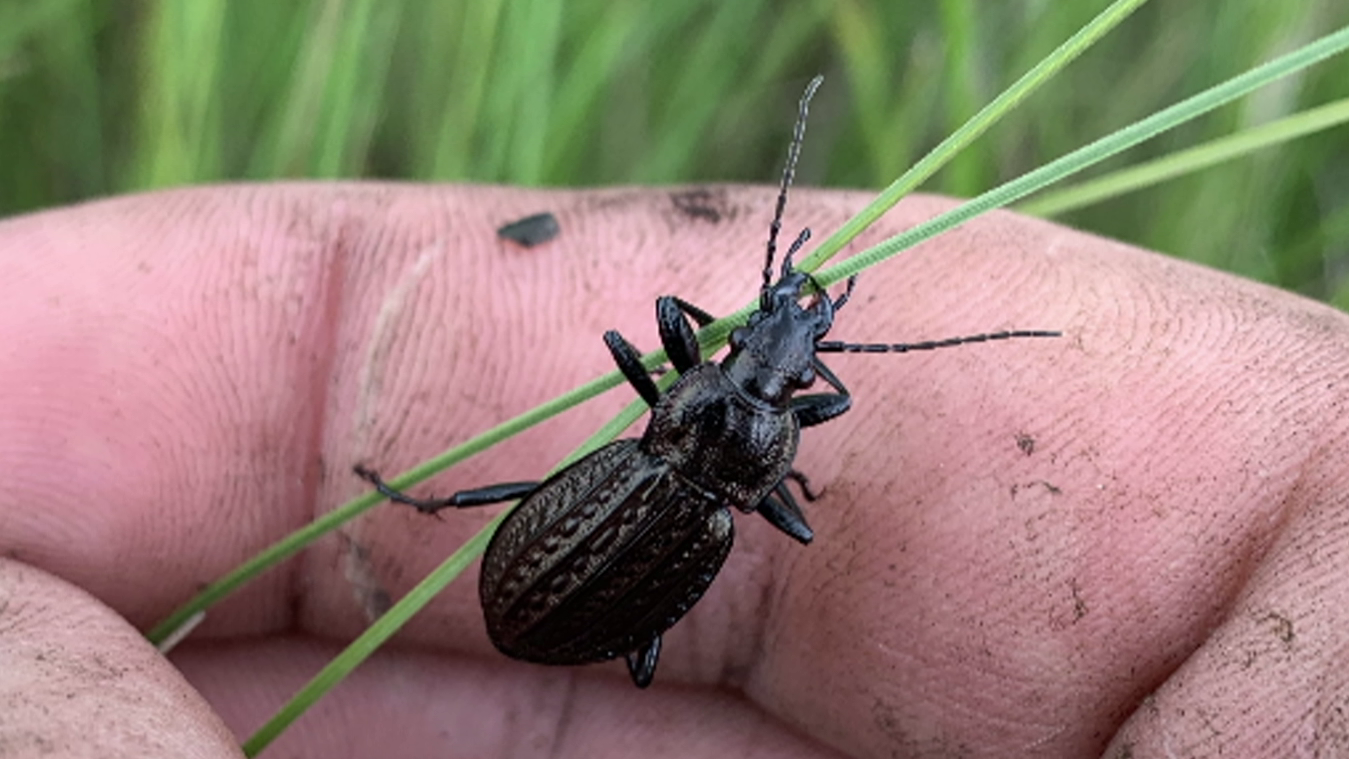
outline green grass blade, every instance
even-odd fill
[[[1051,217],[1141,189],[1276,145],[1344,123],[1349,121],[1349,99],[1344,99],[1288,117],[1149,162],[1137,165],[1085,182],[1048,193],[1015,207],[1017,211],[1032,215]]]
[[[993,124],[1142,5],[1147,0],[1117,0],[1003,92],[880,193],[876,199],[819,245],[799,266],[806,271],[813,271],[828,260],[909,193],[946,164],[962,149],[981,135]]]
[[[547,184],[567,184],[567,178],[578,175],[586,150],[594,137],[588,133],[588,121],[602,100],[610,83],[611,72],[621,69],[627,43],[640,29],[641,5],[620,3],[612,5],[612,9],[587,36],[575,56],[574,62],[565,70],[557,72],[556,96],[547,134],[548,146],[540,179]]]
[[[0,62],[14,54],[27,37],[62,22],[64,17],[73,12],[83,0],[62,0],[49,2],[29,3],[8,3],[0,4]]]
[[[311,126],[315,131],[314,155],[309,171],[312,176],[335,177],[359,175],[364,168],[363,161],[369,153],[375,126],[381,114],[382,96],[395,45],[401,10],[399,5],[378,0],[347,0],[338,19],[334,19],[334,40],[323,72],[324,92],[317,123]],[[345,51],[362,49],[362,56],[347,55]]]
[[[504,3],[499,0],[483,0],[460,5],[457,28],[458,42],[454,47],[453,61],[446,74],[448,78],[448,94],[438,120],[439,124],[434,145],[429,151],[431,155],[429,178],[444,180],[461,180],[474,177],[477,170],[477,140],[482,130],[495,61],[502,36],[500,30]],[[445,32],[428,26],[421,32],[440,34]],[[425,75],[438,73],[429,69]]]
[[[942,89],[946,106],[945,111],[948,128],[953,133],[977,110],[980,94],[978,79],[981,53],[977,40],[977,4],[971,0],[940,0],[939,5],[945,51],[945,85]],[[993,153],[984,142],[978,145],[970,144],[955,154],[945,168],[944,180],[941,184],[942,191],[965,197],[975,195],[988,186],[987,179],[995,163]]]
[[[719,51],[743,49],[746,29],[752,29],[764,6],[762,0],[739,0],[710,6],[711,16],[701,23],[696,33],[691,34],[687,52],[681,62],[682,75],[676,79],[653,127],[667,139],[657,139],[655,148],[641,157],[633,169],[630,182],[664,182],[685,172],[697,155],[697,142],[708,130],[718,112],[719,104],[731,100],[735,89],[740,86],[739,71],[742,62],[738,58],[729,62]]]
[[[1266,84],[1303,69],[1349,48],[1349,27],[1321,38],[1294,51],[1204,91],[975,198],[948,212],[858,254],[818,275],[817,279],[826,286],[853,275],[923,241],[949,230],[983,213],[1006,205],[1165,131],[1245,95]]]
[[[143,51],[147,93],[141,101],[141,142],[148,154],[139,183],[143,187],[158,187],[219,178],[222,172],[218,102],[213,98],[219,87],[219,61],[226,7],[220,3],[188,3],[160,2],[152,5],[150,28]]]

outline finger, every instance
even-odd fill
[[[1342,440],[1337,440],[1332,459],[1298,485],[1291,495],[1288,521],[1222,621],[1193,654],[1148,698],[1114,739],[1106,755],[1275,757],[1343,754],[1349,729],[1343,701],[1349,692],[1349,673],[1344,666],[1349,620],[1349,527]]]
[[[768,628],[776,635],[748,691],[777,712],[799,716],[812,732],[859,753],[879,754],[898,745],[913,755],[939,754],[953,738],[993,755],[1098,755],[1117,726],[1229,617],[1246,580],[1282,527],[1298,484],[1316,481],[1315,499],[1344,488],[1342,473],[1320,472],[1343,448],[1341,398],[1346,322],[1342,314],[1284,293],[1046,226],[1026,222],[986,236],[973,227],[925,267],[911,258],[902,293],[917,293],[922,305],[888,302],[843,314],[836,330],[868,340],[897,325],[915,325],[919,339],[972,331],[953,325],[1013,314],[989,327],[1061,328],[1068,334],[1062,347],[1034,341],[970,347],[901,358],[876,375],[882,356],[831,357],[831,366],[856,390],[855,412],[802,443],[841,453],[808,470],[825,469],[826,500],[809,514],[821,539],[779,578]],[[841,722],[838,693],[859,694],[843,701],[869,718]],[[1051,323],[1022,306],[1019,299],[1044,305]]]
[[[406,649],[383,649],[269,745],[268,753],[284,756],[415,758],[431,756],[472,757],[550,756],[564,758],[647,757],[838,757],[837,753],[795,732],[735,694],[673,685],[651,689],[636,696],[626,677],[607,677],[590,669],[523,666],[500,657],[465,656]],[[293,638],[251,644],[240,641],[186,646],[174,659],[240,736],[247,736],[264,723],[277,706],[275,695],[294,693],[340,650],[337,645]]]
[[[753,520],[740,520],[738,549],[703,603],[670,634],[660,678],[741,684],[776,713],[859,752],[904,744],[914,751],[946,741],[1072,755],[1094,745],[1221,620],[1252,559],[1267,543],[1306,455],[1289,426],[1323,418],[1333,395],[1321,391],[1338,366],[1316,348],[1344,325],[1314,305],[1056,228],[997,214],[867,273],[831,338],[915,340],[1007,327],[1064,328],[1070,345],[1047,360],[1013,343],[921,356],[831,358],[858,398],[853,414],[808,432],[799,462],[827,492],[809,515],[821,540],[802,550]],[[64,519],[20,507],[14,546],[78,572],[129,610],[165,608],[193,575],[213,577],[302,515],[310,497],[325,508],[353,493],[340,462],[361,459],[392,472],[469,434],[608,366],[596,334],[617,326],[642,347],[656,344],[649,311],[653,293],[675,292],[719,314],[745,301],[741,258],[762,244],[749,200],[727,190],[717,225],[677,215],[665,194],[495,194],[487,191],[343,192],[337,197],[253,191],[159,197],[152,218],[112,207],[98,243],[162,255],[189,248],[245,284],[270,283],[261,300],[224,287],[217,295],[222,352],[177,367],[171,353],[144,349],[184,320],[171,308],[136,340],[131,320],[108,319],[111,334],[172,372],[118,373],[105,366],[51,362],[59,371],[16,373],[16,387],[42,387],[47,400],[76,385],[147,391],[131,406],[152,422],[169,409],[177,425],[127,427],[108,409],[71,392],[63,438],[19,409],[16,440],[49,455],[64,441],[116,440],[132,452],[170,452],[164,469],[113,467],[84,455],[23,472],[15,504],[54,501]],[[285,628],[298,597],[300,627],[342,637],[364,624],[352,577],[399,592],[491,515],[463,512],[429,530],[418,515],[389,509],[349,529],[345,539],[310,553],[304,574],[272,577],[208,621],[207,633]],[[186,285],[220,281],[181,266],[151,266],[151,288],[124,276],[95,302],[70,298],[65,280],[16,289],[18,324],[57,327],[70,343],[72,312],[139,313],[166,291],[195,308],[216,302]],[[596,426],[620,399],[586,409],[446,478],[448,488],[535,476]],[[458,584],[408,634],[419,642],[489,655],[471,584]],[[542,201],[564,212],[557,247],[514,256],[491,238],[492,223],[530,212]],[[859,196],[797,193],[792,212],[819,229],[836,227]],[[20,219],[17,239],[50,258],[90,247],[84,238],[51,240],[51,227]],[[940,202],[911,202],[878,236],[934,214]],[[113,551],[144,558],[116,585],[101,571]],[[1269,441],[1255,467],[1247,453],[1251,438]],[[590,233],[569,242],[567,214]],[[198,380],[175,387],[149,381],[180,376]],[[67,298],[61,310],[42,299],[55,290]],[[1102,686],[1084,699],[1081,682]]]
[[[11,756],[128,757],[241,757],[229,731],[181,675],[116,614],[84,592],[41,571],[10,560],[0,559],[0,714],[0,743]]]

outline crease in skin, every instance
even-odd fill
[[[444,243],[437,243],[423,248],[411,265],[404,270],[382,299],[371,327],[369,340],[361,367],[357,394],[354,450],[364,450],[365,437],[373,424],[371,409],[382,388],[385,361],[398,335],[399,320],[411,301],[414,290],[424,282],[434,262],[445,257],[446,249]]]
[[[577,687],[576,668],[567,668],[564,690],[553,705],[552,710],[555,716],[551,728],[547,733],[547,751],[544,755],[550,757],[563,756],[565,747],[569,744],[575,723],[576,716],[574,706]]]
[[[393,600],[389,592],[382,584],[371,560],[371,548],[357,541],[350,533],[360,531],[359,524],[345,526],[337,532],[343,548],[341,556],[343,575],[351,585],[353,596],[358,603],[367,621],[372,623],[391,608]]]
[[[415,290],[425,282],[435,263],[445,258],[446,248],[442,242],[422,247],[410,265],[404,269],[382,299],[371,325],[367,347],[360,365],[354,417],[352,450],[359,456],[369,449],[369,433],[374,427],[373,409],[382,389],[384,368],[398,336],[401,319],[413,301]],[[344,525],[339,531],[343,546],[340,559],[344,576],[350,584],[353,595],[367,620],[372,621],[385,613],[393,602],[388,591],[383,587],[371,562],[370,549],[362,540],[364,520],[357,520]],[[398,424],[390,427],[392,437],[398,437]]]
[[[1342,515],[1336,523],[1306,529],[1305,524],[1348,513],[1349,498],[1334,494],[1347,475],[1344,466],[1324,462],[1338,459],[1335,443],[1344,443],[1343,425],[1335,425],[1299,464],[1297,478],[1282,491],[1280,509],[1267,525],[1265,544],[1248,558],[1248,568],[1227,614],[1218,622],[1203,643],[1152,692],[1116,733],[1107,756],[1113,757],[1155,744],[1166,756],[1187,756],[1234,750],[1241,756],[1302,755],[1332,748],[1325,741],[1334,738],[1301,729],[1326,713],[1320,701],[1335,688],[1324,683],[1326,673],[1336,671],[1344,646],[1333,643],[1327,648],[1344,619],[1330,610],[1344,607],[1316,582],[1311,558],[1330,536],[1344,534]],[[1263,707],[1262,691],[1275,693],[1290,682],[1304,685],[1293,698],[1312,696],[1298,708],[1281,703],[1282,715]],[[1214,684],[1225,677],[1230,681],[1221,689]],[[1306,687],[1307,678],[1319,680],[1314,686]]]

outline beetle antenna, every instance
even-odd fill
[[[1061,337],[1062,333],[1058,331],[1028,330],[1017,330],[971,335],[924,342],[889,344],[879,343],[859,344],[836,341],[822,341],[815,344],[816,353],[897,353],[944,348],[967,344],[1022,338],[1042,338]]]
[[[846,286],[845,292],[833,301],[832,306],[835,311],[839,310],[850,300],[856,285],[858,275],[854,274],[848,278]],[[818,289],[818,283],[814,283]]]
[[[787,200],[788,190],[792,183],[805,132],[809,103],[823,80],[823,75],[817,75],[808,84],[799,104],[799,111],[788,153],[788,157],[783,173],[774,217],[770,226],[763,277],[763,289],[770,287],[772,280],[772,270],[778,236],[780,232]]]
[[[792,261],[795,255],[811,237],[811,229],[808,227],[803,229],[791,245],[784,257],[781,276],[785,277],[792,271]]]

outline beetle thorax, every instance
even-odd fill
[[[640,444],[644,452],[661,458],[684,477],[741,510],[752,510],[789,470],[797,449],[799,427],[791,411],[750,395],[733,383],[720,365],[705,362],[689,371],[660,399]]]

